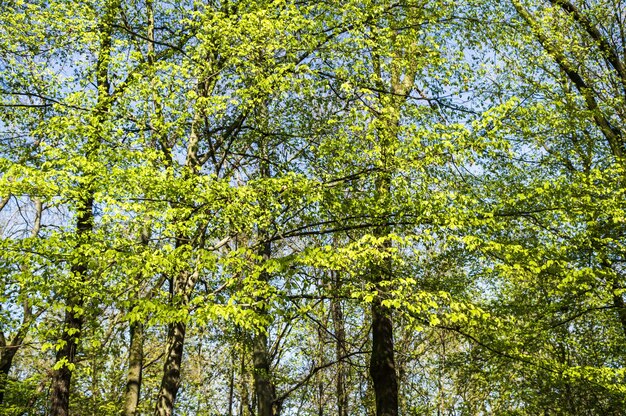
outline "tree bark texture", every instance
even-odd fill
[[[160,390],[158,395],[155,413],[156,416],[172,416],[174,405],[180,382],[180,376],[186,329],[186,323],[182,322],[176,322],[168,326],[167,348]]]
[[[140,394],[142,379],[142,375],[144,355],[143,349],[144,335],[144,327],[142,323],[133,321],[130,325],[129,365],[128,370],[124,404],[122,416],[136,416],[140,398]]]
[[[338,272],[332,272],[332,276],[334,288],[337,294],[331,301],[331,309],[336,340],[335,349],[335,354],[337,363],[336,376],[336,384],[337,416],[348,416],[348,396],[346,390],[346,366],[341,357],[346,356],[345,339],[345,325],[341,301],[337,298],[341,288],[341,281]]]
[[[381,306],[379,302],[375,302],[371,307],[372,319],[372,350],[370,364],[370,375],[373,381],[376,404],[376,412],[377,416],[398,416],[398,386],[394,355],[393,330],[393,324],[391,311],[388,308]]]

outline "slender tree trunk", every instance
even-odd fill
[[[144,355],[143,347],[144,339],[144,325],[140,322],[132,322],[130,326],[129,366],[128,370],[124,404],[122,416],[136,416],[140,398],[140,392],[142,380],[142,374]]]
[[[184,348],[186,329],[186,323],[182,321],[168,324],[167,346],[161,384],[155,409],[155,416],[172,416],[176,397],[180,383],[181,366]],[[202,165],[199,159],[199,145],[202,135],[202,113],[198,109],[194,114],[191,128],[191,132],[187,146],[184,175],[189,179],[198,174]],[[191,273],[185,271],[178,273],[170,284],[172,299],[179,299],[176,307],[181,308],[187,308],[198,277],[198,269]],[[190,230],[176,237],[176,247],[188,246],[192,249],[198,246],[192,246],[189,242],[195,240],[191,237],[192,233]],[[199,96],[206,98],[209,94],[209,84],[207,80],[198,81],[197,89]],[[161,107],[157,104],[157,110]]]
[[[338,272],[332,272],[332,278],[334,287],[335,295],[331,301],[331,309],[336,340],[335,349],[335,354],[337,363],[336,378],[336,384],[337,416],[348,416],[349,412],[348,407],[348,398],[345,385],[346,381],[346,367],[341,357],[346,354],[345,341],[345,324],[341,302],[338,296],[341,289],[341,280]]]
[[[124,401],[124,405],[122,412],[122,416],[135,416],[139,405],[142,380],[142,375],[144,360],[144,324],[140,321],[131,321],[129,325],[129,333],[130,339],[127,378]],[[150,240],[151,230],[145,223],[139,237],[139,241],[143,248],[147,248]],[[138,288],[131,292],[131,296],[138,298],[142,296],[141,290]],[[139,282],[145,276],[140,272],[137,277]],[[134,308],[136,300],[133,300],[131,304],[131,310]],[[148,297],[151,297],[153,291],[148,291]]]
[[[247,355],[246,346],[244,343],[242,351],[240,366],[240,374],[241,378],[240,391],[241,398],[239,411],[239,415],[244,416],[250,415],[251,411],[251,407],[249,401],[248,379],[249,377],[246,370],[246,357]]]
[[[235,379],[235,364],[236,366],[234,351],[231,357],[231,368],[229,380],[228,401],[228,416],[233,416],[234,397]]]
[[[181,366],[183,355],[186,330],[186,322],[180,321],[168,325],[167,347],[166,351],[161,384],[157,400],[155,411],[155,416],[172,416],[176,397],[180,384]],[[174,280],[172,288],[172,293],[182,298],[178,307],[183,308],[187,308],[189,303],[189,299],[198,277],[198,272],[197,270],[192,273],[185,272],[178,274]]]

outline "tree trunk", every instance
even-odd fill
[[[270,366],[269,353],[267,343],[267,335],[264,333],[259,333],[255,335],[253,342],[253,358],[254,372],[255,392],[257,400],[257,416],[273,416],[277,415],[274,408],[275,393],[273,385],[270,378]]]
[[[138,322],[132,322],[130,326],[129,366],[125,394],[124,407],[122,413],[123,416],[136,416],[137,410],[139,404],[142,379],[142,374],[144,354],[143,350],[144,334],[144,327],[142,323]]]
[[[75,364],[75,360],[84,320],[83,304],[84,300],[80,293],[68,298],[65,305],[65,314],[60,343],[61,347],[57,352],[55,359],[55,370],[52,377],[51,408],[50,416],[69,416],[69,407],[71,379]],[[78,209],[77,222],[77,234],[81,239],[86,237],[91,231],[93,227],[93,207],[94,201],[90,190],[88,200]],[[86,259],[80,259],[79,263],[71,267],[71,273],[74,279],[81,283],[85,281],[87,272]]]
[[[228,416],[233,416],[234,397],[235,379],[235,365],[236,365],[234,353],[232,353],[231,368],[229,380],[228,399]]]
[[[155,416],[171,416],[173,413],[173,409],[177,392],[180,384],[180,372],[184,346],[186,327],[186,323],[182,322],[177,322],[169,325],[168,330],[167,348],[161,385],[157,401]]]
[[[78,252],[78,260],[70,269],[72,277],[79,283],[78,289],[73,289],[78,294],[73,294],[66,299],[63,329],[60,342],[61,346],[56,355],[55,364],[56,369],[52,378],[51,407],[50,416],[69,416],[70,389],[72,372],[74,368],[77,350],[85,317],[83,309],[84,303],[81,286],[86,281],[88,269],[87,264],[88,259]],[[112,44],[113,22],[116,13],[120,5],[120,0],[109,2],[98,30],[101,37],[96,68],[97,101],[94,110],[95,122],[99,125],[103,124],[110,105],[110,84],[109,75],[110,55]],[[93,185],[98,178],[90,173],[84,186],[84,195],[76,206],[76,234],[78,238],[77,250],[86,245],[94,226],[94,193]],[[99,132],[88,138],[85,148],[85,156],[89,160],[98,153],[102,139]]]
[[[257,401],[257,416],[274,416],[278,414],[278,409],[275,405],[275,389],[270,376],[270,367],[271,359],[268,345],[267,332],[268,328],[266,327],[261,331],[254,334],[252,347],[254,374],[255,393]],[[271,244],[267,242],[262,244],[260,252],[262,259],[265,261],[269,259],[271,255]],[[269,280],[269,276],[267,272],[263,271],[260,276],[260,280],[266,284]],[[262,315],[267,314],[267,307],[264,305],[258,312]],[[260,238],[265,240],[265,233],[260,232]],[[259,299],[264,302],[267,299]]]
[[[336,340],[335,349],[335,354],[337,363],[336,378],[336,384],[337,416],[348,416],[349,412],[348,407],[348,398],[345,385],[346,381],[346,374],[345,364],[341,358],[346,355],[345,340],[345,323],[341,303],[338,297],[341,287],[341,281],[338,272],[332,272],[332,276],[335,293],[335,295],[331,301],[331,309]]]
[[[1,345],[0,348],[2,348],[1,352],[0,361],[0,406],[4,401],[4,396],[5,392],[8,382],[8,378],[9,372],[12,366],[12,362],[16,352],[18,348],[13,348],[10,346]]]
[[[372,326],[372,352],[370,358],[370,375],[372,379],[374,390],[377,416],[398,416],[398,383],[394,358],[393,324],[391,311],[388,307],[382,306],[382,302],[385,298],[385,289],[381,283],[391,276],[392,263],[387,257],[379,260],[382,264],[372,264],[370,270],[370,278],[377,292],[371,306]],[[389,152],[390,142],[396,139],[397,131],[397,120],[392,120],[388,125],[386,131],[382,132],[383,160],[383,171],[376,180],[376,190],[385,212],[383,219],[385,223],[376,228],[373,234],[377,237],[387,237],[391,230],[387,224],[391,201],[391,175],[389,165]],[[379,248],[383,253],[391,247],[390,241],[384,241]]]
[[[55,362],[55,366],[59,367],[54,372],[52,382],[51,403],[50,416],[69,416],[70,387],[72,372],[74,368],[77,350],[80,339],[84,318],[81,310],[84,303],[81,298],[74,298],[66,303],[66,309],[61,340],[61,347],[57,352]],[[85,270],[78,271],[76,269],[74,272],[80,279]]]
[[[391,311],[387,308],[382,306],[379,301],[375,301],[371,308],[372,318],[372,350],[370,362],[370,376],[372,377],[376,403],[376,416],[398,416],[398,385],[394,358],[393,329],[392,316]]]

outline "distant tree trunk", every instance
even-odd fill
[[[228,416],[233,416],[234,397],[235,379],[235,364],[236,366],[235,355],[232,351],[231,360],[231,365],[229,381],[228,400]]]
[[[336,340],[335,349],[335,353],[337,364],[336,381],[337,416],[348,416],[349,412],[348,405],[348,396],[346,390],[346,366],[341,357],[346,355],[345,340],[345,324],[341,302],[338,297],[341,287],[341,280],[338,272],[331,272],[335,294],[331,301],[331,309],[335,334]]]
[[[321,371],[316,373],[317,391],[317,400],[318,410],[317,412],[318,416],[324,416],[325,398],[325,386],[323,374]],[[325,334],[322,332],[324,331],[319,324],[317,327],[317,346],[318,348],[316,362],[317,360],[317,365],[323,365],[325,358]],[[323,322],[324,328],[328,328],[328,322]]]
[[[124,404],[122,416],[136,416],[140,398],[140,392],[142,380],[142,375],[144,355],[143,347],[144,339],[144,325],[140,322],[132,322],[130,326],[129,365],[127,379]]]
[[[240,371],[241,378],[240,391],[241,400],[240,401],[239,416],[249,416],[251,413],[251,406],[249,402],[248,378],[249,376],[246,370],[246,358],[247,356],[246,345],[244,344],[242,349]]]

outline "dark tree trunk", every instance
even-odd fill
[[[13,359],[18,348],[13,348],[10,346],[3,346],[0,346],[1,350],[0,353],[0,406],[4,401],[4,396],[5,392],[8,382],[8,378],[9,372],[12,366]]]
[[[332,274],[334,289],[336,293],[331,302],[331,309],[336,340],[335,353],[337,364],[336,381],[337,416],[348,416],[348,398],[345,385],[346,381],[346,374],[345,364],[341,358],[346,355],[345,340],[345,326],[343,312],[340,299],[338,298],[341,288],[341,282],[338,272],[333,272]]]
[[[24,304],[23,317],[20,327],[9,342],[7,343],[4,332],[0,331],[0,405],[4,403],[4,396],[8,383],[9,373],[11,369],[14,358],[28,332],[33,319],[32,309],[29,303],[25,300]],[[42,208],[40,204],[38,208]]]
[[[83,310],[84,300],[81,293],[77,294],[66,299],[64,320],[60,342],[61,346],[55,357],[55,364],[58,368],[53,372],[51,394],[51,416],[69,416],[70,389],[72,373],[75,365],[77,350],[85,317]],[[93,208],[94,200],[90,191],[90,196],[78,210],[77,223],[77,233],[80,238],[87,238],[93,227]],[[85,282],[87,270],[84,259],[80,259],[79,263],[71,267],[72,277],[81,283]]]
[[[72,375],[82,328],[85,318],[83,309],[84,299],[81,286],[87,279],[88,268],[86,258],[77,250],[78,260],[71,268],[71,275],[79,284],[78,289],[66,298],[64,323],[61,338],[61,346],[56,355],[55,363],[56,369],[52,378],[50,416],[69,416],[70,388]],[[98,28],[101,39],[96,66],[96,81],[98,96],[94,111],[98,124],[103,124],[110,105],[109,57],[111,52],[113,27],[114,19],[120,5],[119,0],[108,4],[101,23]],[[78,238],[77,249],[87,244],[94,226],[94,183],[98,179],[94,174],[85,175],[84,196],[76,206],[76,234]],[[85,156],[89,160],[98,153],[102,139],[98,133],[88,137],[85,147]]]
[[[370,375],[372,379],[375,397],[377,416],[398,416],[398,383],[394,357],[393,323],[391,309],[383,306],[382,302],[385,298],[385,288],[381,284],[392,276],[392,265],[390,259],[382,258],[379,264],[372,264],[370,270],[370,278],[377,291],[376,296],[371,306],[372,324],[372,352],[370,358]],[[376,187],[380,199],[387,213],[389,212],[391,188],[391,174],[388,167],[389,162],[386,148],[391,140],[396,138],[397,132],[397,120],[389,123],[386,133],[382,133],[384,150],[383,161],[387,171],[383,171],[377,179]],[[375,230],[374,234],[378,237],[388,237],[391,230],[387,224],[383,224]],[[391,241],[386,241],[378,247],[383,253],[391,248]]]
[[[55,365],[60,366],[53,374],[51,391],[51,416],[69,416],[70,389],[72,373],[75,362],[78,345],[84,320],[84,316],[76,310],[82,309],[82,299],[78,298],[67,302],[61,341],[62,346],[57,352],[55,361]],[[82,276],[83,270],[74,272],[78,276]]]
[[[180,373],[185,339],[186,325],[184,322],[177,322],[169,325],[168,330],[167,348],[161,385],[157,400],[155,416],[171,416],[173,413],[173,409],[180,382]]]
[[[393,329],[392,315],[389,309],[380,305],[380,302],[375,302],[372,306],[371,310],[372,314],[372,350],[370,362],[370,374],[372,378],[376,401],[376,412],[377,416],[398,416],[398,385],[394,358]]]

